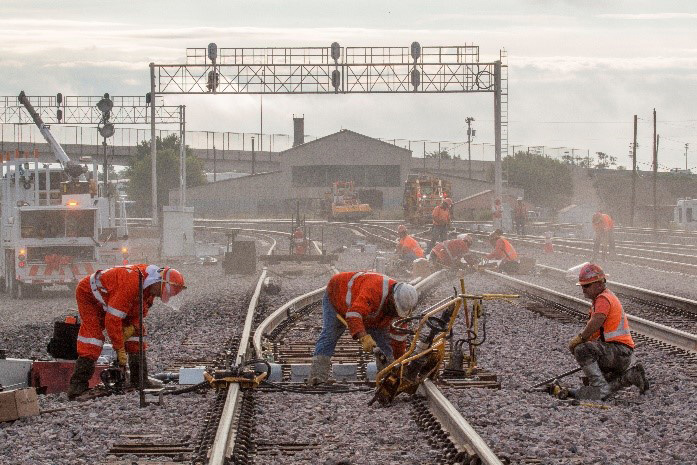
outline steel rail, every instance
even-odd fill
[[[697,314],[697,301],[682,297],[638,287],[609,280],[606,282],[619,293],[641,300],[654,302],[665,306],[679,309],[690,313]],[[566,278],[566,270],[559,269],[551,266],[538,264],[537,267],[541,270],[559,275]]]
[[[231,383],[228,387],[226,399],[213,443],[209,452],[209,465],[224,465],[226,459],[232,451],[230,449],[234,444],[236,432],[232,426],[236,411],[241,401],[241,391],[238,383]],[[263,267],[248,306],[246,317],[235,360],[237,366],[246,360],[256,308],[267,273],[268,267]],[[271,237],[272,244],[266,255],[272,254],[277,242]]]
[[[697,335],[625,313],[630,323],[632,331],[693,353],[697,353]],[[500,273],[485,269],[485,273],[504,281],[513,287],[520,289],[532,295],[561,305],[568,308],[580,316],[587,316],[590,303],[587,301],[546,288]]]

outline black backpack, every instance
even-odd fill
[[[47,350],[50,355],[57,359],[75,360],[78,358],[77,349],[77,340],[80,323],[69,323],[58,321],[54,323],[54,331],[53,336],[48,343]]]

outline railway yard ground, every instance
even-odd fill
[[[226,420],[225,393],[207,389],[164,397],[163,404],[139,408],[137,392],[98,398],[79,403],[68,401],[65,393],[40,396],[41,415],[0,424],[0,464],[213,464],[221,421],[230,421],[235,434],[223,463],[274,464],[437,464],[454,463],[567,464],[692,464],[697,456],[697,438],[694,419],[697,412],[697,359],[695,354],[639,335],[635,354],[645,367],[652,388],[643,396],[633,387],[622,390],[606,401],[572,403],[528,387],[577,366],[565,345],[582,328],[586,318],[570,312],[557,313],[560,304],[532,295],[491,274],[469,271],[464,273],[446,272],[436,276],[436,285],[423,292],[420,309],[452,296],[461,276],[469,293],[520,293],[520,299],[484,301],[485,327],[480,329],[486,339],[478,349],[478,366],[495,375],[501,388],[460,387],[444,378],[434,382],[457,413],[471,425],[499,462],[468,452],[427,411],[423,393],[413,396],[401,394],[389,406],[368,405],[374,391],[367,382],[335,383],[332,389],[311,391],[301,383],[281,383],[243,392],[237,414]],[[215,366],[239,350],[250,303],[255,297],[255,289],[261,289],[255,304],[252,330],[287,301],[325,286],[334,269],[322,263],[268,264],[265,274],[277,287],[257,286],[262,263],[256,275],[228,275],[216,264],[179,260],[172,263],[185,275],[188,288],[177,305],[154,304],[146,320],[149,341],[148,358],[151,373],[176,371],[180,366]],[[75,309],[75,300],[68,290],[56,289],[22,301],[0,296],[0,346],[10,358],[44,358],[54,322]],[[323,226],[324,248],[338,253],[337,271],[373,269],[376,256],[392,251],[385,240],[377,242],[377,251],[362,244],[374,239],[360,231],[370,230],[391,240],[390,225],[370,227],[368,222],[364,229],[335,223]],[[603,262],[611,280],[689,299],[697,299],[693,275],[615,260]],[[321,327],[321,306],[313,305],[273,342],[281,356],[309,361],[312,347]],[[669,306],[623,297],[626,312],[695,334],[697,315],[686,312],[669,318]],[[261,223],[241,227],[263,229],[241,233],[255,239],[257,252],[264,255],[278,240],[278,247],[287,249],[287,227]],[[535,247],[515,245],[520,253],[537,258],[537,263],[565,270],[588,259],[581,253],[556,252],[548,255]],[[540,269],[515,278],[582,299],[580,290],[556,273]],[[157,239],[143,238],[131,240],[132,261],[154,262]],[[342,355],[355,358],[362,370],[366,361],[357,344],[344,335]],[[197,241],[225,243],[219,231],[199,230]],[[463,333],[463,322],[457,319],[454,334]],[[574,375],[565,382],[579,383]],[[474,249],[487,250],[480,242]]]

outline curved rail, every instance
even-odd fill
[[[697,352],[697,335],[673,328],[626,313],[633,332],[658,340],[689,352]],[[522,290],[530,294],[556,303],[568,308],[580,316],[587,316],[589,305],[587,301],[527,282],[507,275],[489,270],[485,270],[486,273],[504,281],[514,287]]]

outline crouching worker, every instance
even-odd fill
[[[569,342],[569,348],[589,380],[589,385],[570,390],[570,394],[579,399],[588,399],[599,400],[607,397],[618,389],[634,385],[644,394],[650,387],[642,364],[637,363],[633,354],[634,342],[631,336],[627,317],[619,300],[606,286],[606,276],[601,268],[594,264],[586,264],[581,268],[577,285],[581,286],[584,296],[592,301],[589,313],[589,320],[583,330]]]
[[[410,264],[418,258],[424,258],[424,251],[416,240],[412,236],[408,234],[408,231],[405,225],[400,225],[398,228],[399,239],[397,243],[396,249],[399,259]]]
[[[148,383],[146,359],[141,360],[139,354],[139,273],[143,280],[143,317],[152,305],[155,297],[159,297],[166,303],[185,288],[183,276],[175,269],[168,267],[161,268],[155,265],[138,264],[112,268],[98,271],[80,281],[76,290],[76,297],[81,324],[78,335],[77,348],[78,355],[68,392],[69,399],[74,399],[88,390],[88,383],[94,373],[95,363],[102,351],[105,329],[117,356],[119,365],[125,368],[128,363],[131,376],[131,383],[139,387],[139,371],[142,363],[144,371],[144,378]]]
[[[337,342],[345,330],[345,325],[341,320],[345,321],[352,337],[357,340],[364,351],[370,354],[377,346],[390,363],[406,351],[406,335],[398,334],[391,329],[392,322],[398,319],[410,316],[418,301],[418,294],[415,288],[407,283],[399,283],[381,274],[372,272],[343,272],[332,277],[328,283],[323,299],[323,326],[315,347],[310,374],[307,381],[310,386],[328,382],[331,368],[331,358],[334,353]],[[379,370],[385,367],[378,366]]]
[[[509,240],[504,237],[501,230],[497,228],[489,237],[489,241],[494,250],[486,256],[487,259],[500,260],[497,270],[508,273],[516,273],[519,269],[520,264],[517,252]]]
[[[467,234],[459,234],[456,239],[448,240],[436,244],[431,251],[429,258],[430,262],[441,267],[448,268],[459,268],[462,264],[462,259],[465,259],[466,262],[473,265],[479,261],[474,255],[470,253],[470,248],[474,241],[471,235]]]

